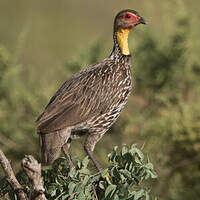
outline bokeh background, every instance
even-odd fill
[[[140,1],[134,0],[100,0],[59,0],[55,1],[51,0],[34,1],[20,0],[0,0],[0,147],[11,161],[16,173],[20,167],[20,161],[24,154],[31,154],[40,160],[40,150],[38,138],[35,129],[35,120],[59,86],[74,73],[84,67],[108,56],[112,49],[112,32],[114,15],[120,10],[130,8],[137,10],[148,22],[148,26],[138,26],[130,35],[129,41],[131,51],[133,55],[135,86],[134,90],[125,109],[116,123],[97,145],[95,153],[103,165],[107,164],[107,154],[116,145],[137,143],[138,147],[142,147],[155,167],[159,177],[156,181],[152,182],[152,188],[154,196],[162,200],[185,200],[190,199],[195,200],[199,199],[200,193],[200,65],[199,53],[200,49],[200,28],[199,24],[200,10],[200,2],[196,0],[189,1],[185,0],[144,0]],[[74,157],[84,158],[85,154],[82,145],[84,139],[72,142],[72,153]]]

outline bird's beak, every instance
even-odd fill
[[[140,24],[144,24],[147,25],[147,23],[142,16],[141,18],[140,16],[139,22]]]

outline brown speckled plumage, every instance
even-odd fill
[[[134,12],[131,10],[126,10],[119,13],[115,18],[114,31],[114,47],[110,56],[97,64],[89,66],[66,81],[51,99],[44,111],[37,120],[37,130],[40,135],[40,138],[42,150],[42,162],[45,166],[51,164],[59,155],[62,147],[69,164],[72,168],[73,164],[70,157],[69,150],[70,140],[77,138],[84,134],[88,135],[84,146],[86,151],[98,169],[102,169],[100,165],[93,155],[92,153],[94,149],[95,145],[98,141],[116,120],[119,116],[120,112],[126,103],[132,87],[131,62],[131,55],[123,55],[117,41],[116,34],[118,28],[116,22],[120,15],[126,12]]]

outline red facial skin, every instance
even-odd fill
[[[123,19],[131,24],[133,25],[131,26],[134,26],[140,23],[140,21],[141,17],[137,16],[130,12],[125,12],[122,16]]]

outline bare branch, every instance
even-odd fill
[[[44,190],[43,181],[41,175],[41,164],[38,163],[38,162],[33,156],[29,155],[28,156],[26,155],[22,160],[22,167],[27,176],[28,176],[32,186],[31,188],[30,197],[31,200],[46,200],[46,198],[44,194],[45,188]]]
[[[6,177],[6,179],[12,188],[15,192],[18,197],[18,199],[22,200],[26,200],[28,199],[26,194],[24,192],[22,186],[21,186],[16,178],[9,161],[8,160],[0,148],[0,162]]]

